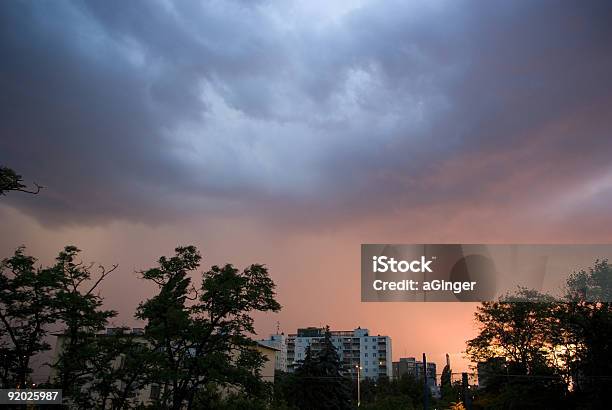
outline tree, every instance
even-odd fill
[[[559,352],[556,348],[555,335],[558,330],[557,310],[559,305],[553,297],[531,290],[521,289],[515,294],[506,296],[503,300],[494,302],[482,302],[475,315],[480,325],[480,331],[477,337],[467,342],[467,355],[475,362],[483,362],[492,361],[498,358],[503,359],[506,379],[498,373],[496,380],[506,380],[501,386],[493,383],[487,383],[486,389],[495,396],[496,400],[489,403],[490,408],[504,408],[508,406],[520,406],[524,408],[537,408],[546,404],[559,403],[568,392],[568,379],[564,378],[563,369],[559,364]]]
[[[99,409],[106,409],[110,407],[114,409],[129,408],[135,404],[133,400],[141,390],[147,386],[157,385],[155,380],[148,379],[149,371],[154,365],[154,360],[145,342],[140,334],[130,333],[127,328],[116,328],[109,334],[99,334],[90,342],[95,353],[87,363],[88,371],[95,375],[88,385],[88,391],[90,399],[90,404]]]
[[[57,321],[63,326],[64,330],[61,335],[63,342],[57,361],[51,365],[56,369],[57,377],[54,381],[57,386],[63,390],[63,395],[73,403],[84,408],[90,408],[94,406],[95,398],[84,388],[96,380],[100,375],[94,371],[93,365],[104,357],[108,362],[115,359],[102,348],[97,332],[104,330],[109,319],[116,316],[118,312],[102,309],[103,301],[97,290],[102,281],[117,268],[116,264],[109,270],[99,265],[99,275],[94,279],[92,272],[93,264],[86,264],[76,259],[81,250],[73,246],[66,246],[56,259],[56,263],[52,268],[58,278],[57,289],[54,293],[54,301],[52,305],[56,309]]]
[[[56,311],[54,307],[54,299],[56,286],[58,282],[57,276],[53,270],[35,267],[36,259],[25,254],[25,248],[19,247],[12,257],[4,259],[0,264],[0,354],[2,358],[0,379],[4,388],[23,386],[29,381],[29,376],[32,371],[30,364],[31,359],[36,355],[50,349],[50,345],[44,340],[48,333],[48,326],[56,321]]]
[[[612,387],[612,308],[612,269],[607,260],[597,260],[589,269],[572,273],[567,280],[565,295],[559,299],[524,289],[500,302],[485,302],[478,309],[476,317],[481,326],[479,335],[468,342],[468,353],[472,360],[481,362],[486,371],[486,389],[479,399],[481,405],[488,408],[505,408],[517,404],[523,407],[570,406],[574,408],[607,408],[606,396]]]
[[[552,314],[555,300],[551,297],[531,290],[521,289],[517,295],[507,295],[503,301],[491,302],[484,302],[477,309],[475,316],[481,327],[479,335],[475,338],[467,342],[468,347],[467,352],[470,358],[476,362],[482,362],[494,357],[506,357],[516,368],[522,374],[529,375],[548,364],[547,355],[553,350],[549,338],[549,331],[554,324],[554,318]]]
[[[607,394],[612,388],[612,303],[612,267],[607,260],[597,260],[591,268],[573,273],[567,281],[565,300],[558,312],[559,330],[555,333],[557,343],[562,346],[565,354],[562,358],[574,382],[574,392],[577,402],[586,407],[595,408],[607,408]]]
[[[300,390],[295,373],[292,373],[276,370],[274,379],[272,408],[277,409],[284,409],[295,408],[295,398],[299,391]]]
[[[458,400],[458,394],[457,390],[453,387],[452,382],[452,370],[449,364],[446,364],[442,371],[441,378],[440,386],[441,398],[440,403],[444,405],[450,405]]]
[[[194,247],[176,248],[177,255],[171,258],[160,258],[158,267],[143,272],[143,277],[159,285],[159,293],[139,306],[137,316],[148,321],[145,335],[126,334],[122,328],[112,333],[100,333],[117,312],[105,309],[98,289],[100,285],[117,266],[107,269],[99,265],[99,273],[95,276],[94,266],[77,260],[80,250],[68,245],[58,256],[54,265],[46,268],[35,267],[36,259],[26,255],[22,247],[13,256],[0,262],[0,353],[2,360],[0,375],[3,387],[25,386],[29,379],[31,357],[51,348],[45,339],[51,327],[61,327],[57,360],[53,364],[52,386],[62,389],[67,405],[77,408],[125,408],[133,405],[132,400],[140,389],[148,385],[161,386],[161,396],[156,405],[161,408],[207,408],[203,402],[193,401],[198,393],[229,389],[253,405],[264,406],[270,401],[271,385],[261,380],[260,370],[266,358],[257,350],[257,343],[248,335],[255,334],[251,312],[256,311],[277,311],[281,308],[274,298],[274,285],[263,265],[254,264],[241,271],[228,264],[222,267],[214,266],[202,275],[202,285],[197,291],[188,275],[198,267],[201,258]]]
[[[441,376],[441,386],[442,388],[449,387],[451,386],[452,380],[451,382],[452,371],[449,365],[447,363],[443,369]]]
[[[423,399],[423,385],[422,380],[415,379],[412,375],[404,374],[401,378],[390,380],[384,377],[377,380],[366,379],[362,384],[361,408],[372,410],[400,409],[405,410],[410,410],[415,408],[414,403],[422,403]],[[365,387],[365,395],[363,387]]]
[[[150,379],[158,380],[162,386],[159,406],[175,409],[195,406],[197,394],[209,385],[230,386],[252,396],[260,396],[269,394],[269,386],[260,380],[260,369],[265,359],[256,349],[256,342],[247,335],[255,333],[251,313],[255,311],[277,311],[281,308],[274,298],[274,285],[265,266],[254,264],[241,271],[228,264],[222,267],[214,266],[208,271],[203,273],[201,287],[196,290],[189,275],[199,267],[202,258],[194,246],[177,247],[175,257],[160,257],[157,267],[142,272],[142,277],[155,283],[160,291],[156,295],[140,304],[136,318],[147,321],[145,337],[156,359],[156,366],[151,370]]]
[[[13,170],[9,168],[4,166],[0,166],[0,195],[6,195],[7,192],[12,191],[17,191],[34,194],[37,194],[43,187],[35,183],[36,191],[28,190],[26,185],[22,183],[22,176],[18,174]]]
[[[108,343],[102,343],[95,333],[104,328],[108,319],[114,316],[115,312],[101,309],[102,300],[96,292],[97,287],[116,266],[108,270],[102,267],[99,277],[94,281],[90,271],[93,265],[86,265],[75,260],[79,252],[75,246],[68,246],[60,253],[53,267],[35,267],[36,261],[34,257],[26,255],[23,247],[17,249],[12,257],[4,259],[0,264],[0,353],[2,360],[0,378],[4,387],[27,386],[30,382],[31,358],[52,348],[46,340],[51,328],[61,327],[65,330],[59,335],[62,341],[58,359],[53,365],[57,375],[52,382],[64,390],[63,394],[74,404],[87,408],[93,407],[94,398],[82,388],[87,384],[91,387],[93,381],[102,374],[99,370],[103,361],[109,363],[116,358],[117,346],[111,349]]]
[[[424,383],[425,381],[423,377],[416,377],[412,374],[403,374],[397,382],[400,394],[408,398],[415,403],[423,403],[424,399]],[[429,397],[431,400],[431,395],[428,390]]]
[[[340,359],[331,339],[331,334],[328,326],[320,345],[320,349],[316,355],[308,345],[305,358],[296,371],[296,378],[300,387],[299,393],[296,398],[298,407],[302,409],[346,409],[351,408],[351,401],[349,381],[343,374]]]

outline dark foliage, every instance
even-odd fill
[[[35,183],[34,184],[36,189],[34,190],[27,189],[27,185],[23,184],[22,176],[18,174],[10,168],[2,166],[0,166],[0,196],[4,195],[8,192],[15,191],[37,194],[43,187]]]
[[[247,335],[255,333],[251,313],[255,311],[277,311],[281,308],[274,298],[274,285],[264,265],[252,265],[241,271],[228,264],[222,267],[214,266],[208,271],[203,273],[201,287],[196,290],[189,275],[199,267],[201,257],[194,246],[176,248],[176,255],[170,258],[161,257],[157,266],[142,273],[143,278],[155,282],[159,289],[158,294],[141,304],[137,313],[137,318],[147,321],[145,336],[157,363],[150,371],[150,378],[157,381],[161,387],[159,406],[176,409],[202,402],[201,390],[211,386],[242,392],[252,397],[270,399],[271,387],[258,376],[265,357],[256,350],[256,343]]]
[[[291,402],[295,403],[300,409],[346,409],[351,408],[350,379],[344,377],[340,360],[337,352],[331,340],[331,334],[328,327],[321,342],[320,349],[317,353],[313,352],[309,346],[306,350],[306,357],[295,372],[295,380],[298,384]]]
[[[484,388],[474,406],[493,409],[520,408],[547,409],[552,408],[607,408],[606,394],[612,387],[612,310],[609,302],[612,288],[612,267],[605,261],[598,261],[587,271],[576,272],[568,278],[565,298],[559,299],[530,290],[522,289],[515,295],[510,295],[501,301],[484,303],[477,309],[476,318],[481,327],[478,336],[468,342],[467,352],[473,361],[484,363],[480,377]]]

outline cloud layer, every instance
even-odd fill
[[[359,243],[518,243],[611,242],[612,161],[612,3],[608,1],[572,2],[546,1],[225,1],[16,1],[0,1],[0,163],[47,187],[38,197],[16,194],[0,198],[1,255],[6,256],[21,244],[47,264],[65,244],[74,243],[85,250],[84,259],[121,266],[102,289],[109,307],[121,311],[120,322],[133,323],[134,308],[152,293],[133,272],[149,267],[158,256],[170,254],[177,244],[196,244],[206,258],[203,266],[231,262],[242,267],[255,261],[268,264],[284,309],[278,316],[257,318],[259,334],[266,336],[280,320],[285,331],[314,324],[346,329],[362,326],[393,337],[395,358],[428,352],[439,365],[450,351],[456,371],[467,370],[467,360],[458,364],[465,341],[474,335],[471,304],[363,304],[359,302]],[[304,297],[317,301],[304,310]]]
[[[597,209],[612,196],[611,136],[612,122],[612,7],[609,2],[569,3],[547,2],[372,2],[314,2],[303,5],[285,2],[157,2],[2,2],[0,13],[0,161],[48,187],[35,202],[16,196],[2,202],[19,207],[45,224],[100,224],[119,219],[153,224],[192,215],[251,214],[297,223],[343,222],[355,217],[420,211],[432,207],[503,206],[570,215],[582,209]]]

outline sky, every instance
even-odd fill
[[[106,305],[121,311],[114,324],[140,325],[133,318],[134,309],[155,290],[138,278],[137,271],[154,266],[159,255],[171,255],[176,245],[195,244],[203,255],[203,268],[228,262],[240,267],[265,262],[277,286],[280,314],[256,314],[256,328],[263,338],[280,326],[287,334],[300,327],[326,325],[339,329],[369,328],[371,333],[392,336],[394,359],[426,353],[441,366],[448,352],[455,371],[466,370],[465,341],[477,334],[473,316],[476,305],[468,303],[360,303],[359,251],[361,243],[604,243],[612,241],[612,134],[612,2],[540,1],[182,1],[0,1],[0,162],[46,188],[38,195],[13,194],[0,198],[0,256],[8,256],[21,244],[46,265],[68,243],[83,249],[83,259],[120,267],[102,286]]]

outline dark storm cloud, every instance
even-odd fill
[[[301,213],[319,219],[380,212],[439,204],[505,203],[513,201],[526,205],[547,195],[556,197],[610,173],[612,90],[612,6],[607,2],[390,2],[364,3],[352,9],[354,2],[295,5],[284,2],[1,2],[0,7],[0,137],[0,160],[48,187],[35,202],[14,196],[5,203],[16,204],[46,223],[97,223],[117,218],[153,222],[198,212],[239,212],[248,208],[290,219]]]

